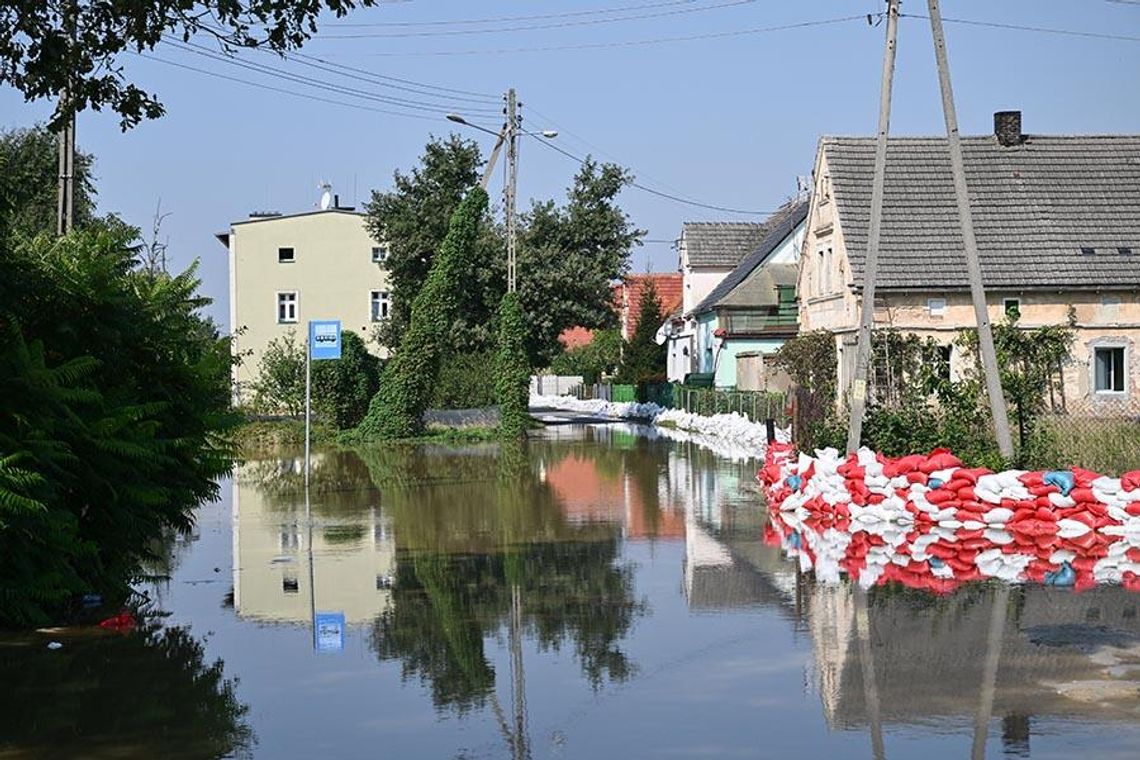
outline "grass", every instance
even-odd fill
[[[1100,473],[1117,476],[1130,471],[1140,469],[1140,422],[1128,419],[1059,416],[1041,422],[1041,431],[1050,441],[1059,458],[1058,464],[1085,468]]]
[[[339,446],[345,447],[399,445],[431,443],[446,444],[465,444],[498,440],[498,427],[470,425],[459,427],[452,427],[431,423],[423,435],[411,438],[388,441],[360,441],[353,435],[353,431],[338,431],[330,426],[314,423],[311,432],[311,442],[324,448]],[[247,456],[268,453],[284,448],[296,448],[304,445],[304,423],[296,419],[249,421],[239,427],[234,435],[234,440],[241,454]]]

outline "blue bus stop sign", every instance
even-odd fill
[[[317,652],[339,652],[344,649],[345,635],[345,615],[339,612],[329,613],[317,612],[314,618],[314,642]]]
[[[341,324],[339,320],[309,321],[309,344],[311,348],[311,357],[312,361],[340,359],[342,343],[341,336]]]

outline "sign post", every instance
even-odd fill
[[[305,428],[304,473],[305,516],[308,536],[309,594],[314,633],[314,643],[318,651],[338,651],[343,648],[344,622],[343,615],[330,614],[318,615],[316,611],[316,593],[312,538],[313,534],[310,495],[311,447],[311,361],[340,359],[342,350],[341,325],[339,320],[309,321],[308,339],[306,346],[305,379]]]

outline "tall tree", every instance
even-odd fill
[[[120,59],[124,53],[153,50],[166,35],[187,40],[200,35],[226,50],[260,46],[279,53],[300,47],[317,29],[317,20],[326,10],[340,17],[356,6],[376,6],[377,0],[147,0],[140,2],[113,2],[109,0],[10,0],[0,5],[0,83],[12,85],[29,100],[58,97],[65,89],[70,98],[58,106],[51,124],[58,127],[69,112],[108,108],[119,114],[124,131],[143,120],[161,116],[165,110],[156,97],[128,81]]]
[[[590,328],[610,328],[615,322],[610,283],[626,272],[633,247],[639,244],[646,231],[636,228],[616,202],[617,195],[634,177],[615,164],[599,164],[587,157],[568,191],[568,202],[560,208],[553,201],[535,202],[523,220],[522,242],[518,259],[518,276],[520,300],[530,327],[526,349],[534,366],[547,366],[563,350],[557,338],[564,329],[578,325]]]
[[[666,347],[656,343],[656,333],[664,318],[655,286],[652,280],[647,280],[642,291],[636,326],[633,336],[626,348],[618,375],[621,382],[634,383],[649,378],[664,374],[666,361]]]
[[[55,230],[57,207],[58,144],[56,136],[43,125],[0,132],[0,235],[12,234],[30,236]],[[88,154],[77,151],[76,156],[75,204],[74,209],[76,227],[86,225],[93,218],[95,191],[91,178],[92,157]]]
[[[477,184],[483,163],[477,143],[452,134],[446,139],[434,138],[427,144],[417,166],[408,173],[397,171],[394,176],[394,190],[374,193],[366,206],[366,225],[373,238],[388,242],[389,250],[386,262],[392,298],[390,316],[381,328],[380,341],[390,347],[397,347],[408,327],[412,303],[425,282],[448,230],[452,214],[468,191]],[[504,240],[492,221],[489,210],[479,218],[475,247],[471,253],[471,266],[462,274],[468,286],[460,293],[456,319],[451,328],[450,348],[458,350],[486,350],[491,347],[494,335],[490,327],[498,299],[505,288]]]

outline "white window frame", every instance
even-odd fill
[[[276,320],[278,324],[295,324],[299,322],[299,293],[294,289],[289,291],[277,291],[275,301],[275,310]],[[282,306],[288,302],[283,300],[283,296],[292,296],[292,318],[282,317]]]
[[[1010,305],[1012,304],[1016,310],[1019,318],[1023,315],[1022,310],[1022,300],[1018,297],[1007,297],[1002,299],[1002,312],[1003,318],[1009,315]]]
[[[387,321],[391,315],[391,292],[383,290],[371,290],[369,294],[369,314],[370,318],[373,323],[379,323]],[[379,310],[380,314],[377,313],[376,305],[379,305]]]
[[[1110,340],[1096,343],[1090,346],[1090,386],[1095,397],[1102,398],[1122,398],[1127,396],[1129,388],[1129,375],[1130,351],[1126,342]],[[1101,389],[1097,388],[1097,352],[1102,351],[1118,351],[1122,351],[1122,390],[1116,390],[1112,388]]]
[[[377,264],[385,264],[390,252],[390,248],[386,243],[381,245],[374,245],[371,249],[371,262]]]
[[[278,264],[291,264],[296,262],[296,249],[292,246],[280,246],[278,249]],[[287,250],[290,251],[290,257],[286,259],[282,257],[282,252]]]
[[[933,318],[941,318],[945,317],[948,305],[947,299],[943,297],[932,297],[927,299],[927,308],[929,316]]]

